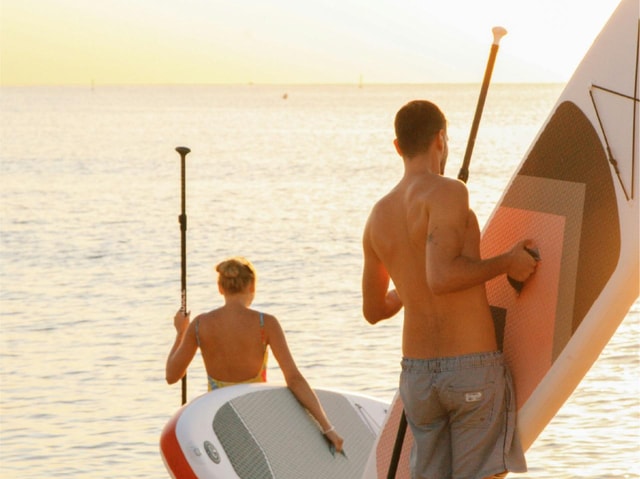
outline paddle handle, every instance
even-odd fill
[[[187,291],[186,268],[187,264],[186,257],[186,234],[187,226],[186,203],[186,156],[191,150],[186,147],[177,147],[176,150],[179,154],[181,159],[181,213],[179,216],[179,221],[181,236],[181,309],[183,313],[187,313]],[[186,372],[181,381],[181,386],[182,392],[181,399],[183,406],[187,401],[187,376]]]
[[[458,175],[458,179],[466,183],[469,175],[469,166],[478,130],[480,120],[484,106],[499,46],[500,39],[508,32],[505,28],[496,26],[492,28],[493,39],[481,89],[465,153],[463,163]]]

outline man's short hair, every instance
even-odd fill
[[[403,156],[411,158],[427,150],[434,138],[436,133],[446,128],[446,118],[439,108],[434,103],[424,100],[415,100],[408,103],[401,108],[396,115],[395,120],[395,131],[398,144]]]

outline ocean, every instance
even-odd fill
[[[279,317],[300,370],[314,387],[336,387],[391,401],[398,383],[402,315],[372,327],[365,321],[360,310],[361,232],[372,203],[398,181],[403,165],[393,148],[393,117],[401,105],[414,98],[427,98],[439,104],[449,119],[450,154],[447,175],[456,176],[462,160],[480,85],[188,86],[83,86],[0,88],[0,299],[0,476],[4,478],[167,478],[157,443],[164,424],[180,405],[180,385],[168,386],[164,380],[164,361],[174,338],[173,315],[180,305],[180,161],[175,146],[188,146],[186,185],[188,308],[195,314],[222,304],[215,284],[214,265],[229,255],[244,255],[254,262],[259,276],[254,306]],[[640,478],[640,302],[636,302],[587,376],[526,454],[530,471],[513,478]],[[505,85],[491,85],[475,147],[469,181],[471,204],[484,226],[508,181],[557,99],[563,85]],[[205,373],[198,353],[188,373],[189,399],[206,391]],[[271,381],[283,381],[274,359],[268,368]]]

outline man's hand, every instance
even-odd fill
[[[540,258],[534,242],[528,239],[517,243],[512,249],[510,253],[511,260],[509,268],[507,272],[508,277],[518,282],[524,283],[535,271]]]

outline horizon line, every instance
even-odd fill
[[[109,82],[102,83],[92,80],[88,82],[48,83],[0,83],[0,88],[25,87],[86,87],[90,88],[105,87],[206,87],[219,86],[223,87],[236,86],[270,86],[277,87],[281,86],[288,87],[311,86],[352,86],[360,89],[369,86],[398,86],[441,85],[480,85],[482,81],[444,81],[422,82],[369,82],[365,83],[353,82],[214,82],[208,83],[202,82]],[[494,81],[491,85],[562,85],[568,83],[565,81]]]

